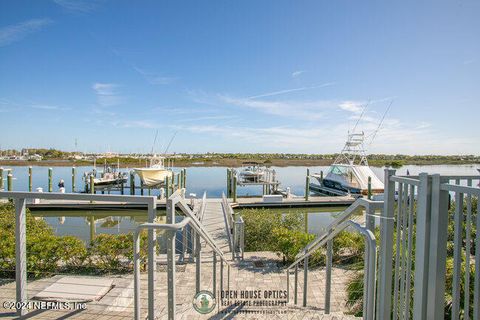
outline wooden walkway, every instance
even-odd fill
[[[217,245],[219,249],[223,252],[226,257],[231,258],[230,236],[222,206],[221,199],[207,199],[206,202],[205,212],[203,217],[202,224],[207,232],[212,238]]]

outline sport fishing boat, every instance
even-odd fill
[[[165,168],[164,163],[165,157],[154,156],[150,160],[150,166],[143,168],[134,168],[135,173],[139,176],[143,184],[148,187],[156,186],[164,183],[167,177],[172,177],[173,173],[170,169]]]
[[[312,191],[323,194],[343,195],[347,194],[358,195],[366,195],[368,192],[368,181],[370,176],[371,182],[371,189],[372,193],[384,193],[384,184],[369,167],[364,147],[364,142],[365,136],[364,132],[358,133],[350,133],[349,131],[347,140],[343,149],[328,170],[326,175],[316,173],[311,175],[318,180],[318,184],[313,182],[310,186]]]
[[[242,170],[239,174],[239,177],[241,181],[250,182],[258,182],[264,176],[265,172],[263,168],[256,162],[244,162],[242,165],[244,166]]]

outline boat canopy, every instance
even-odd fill
[[[371,186],[372,190],[384,190],[384,185],[380,179],[374,173],[369,166],[357,165],[352,165],[334,164],[325,178],[328,179],[339,182],[344,186],[348,186],[364,190],[368,190],[368,177],[371,177]]]

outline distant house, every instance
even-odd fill
[[[42,156],[38,154],[32,154],[34,155],[29,155],[28,158],[28,160],[35,161],[40,161],[42,160]]]

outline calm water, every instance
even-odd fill
[[[75,235],[86,241],[90,239],[92,233],[125,233],[133,231],[135,226],[146,221],[146,211],[131,211],[97,211],[93,212],[71,211],[64,211],[36,212],[35,215],[43,218],[52,226],[58,235]],[[226,167],[193,167],[187,169],[187,194],[194,193],[199,197],[206,191],[208,197],[219,197],[226,189]],[[294,194],[303,195],[307,168],[312,172],[326,171],[328,167],[274,167],[281,182],[281,188],[290,187]],[[397,170],[398,175],[406,174],[407,169],[413,176],[422,172],[435,173],[446,175],[478,175],[477,169],[480,165],[436,165],[434,166],[405,166]],[[340,208],[307,208],[294,210],[300,214],[308,213],[308,232],[317,233],[332,221]],[[28,167],[11,167],[14,176],[13,189],[17,191],[28,191]],[[58,191],[57,184],[60,179],[64,179],[67,192],[71,191],[71,167],[53,167],[53,179],[54,191]],[[48,167],[33,166],[33,188],[41,187],[46,191],[48,186]],[[82,180],[83,172],[91,170],[91,167],[77,167],[76,174],[76,190],[83,190],[84,185]],[[262,191],[260,187],[244,187],[238,188],[238,195],[259,195]],[[373,167],[373,170],[382,181],[384,169]],[[91,217],[95,218],[95,228],[91,228]],[[165,212],[158,211],[160,216]],[[158,190],[151,193],[157,195]],[[140,181],[136,181],[137,186]]]

